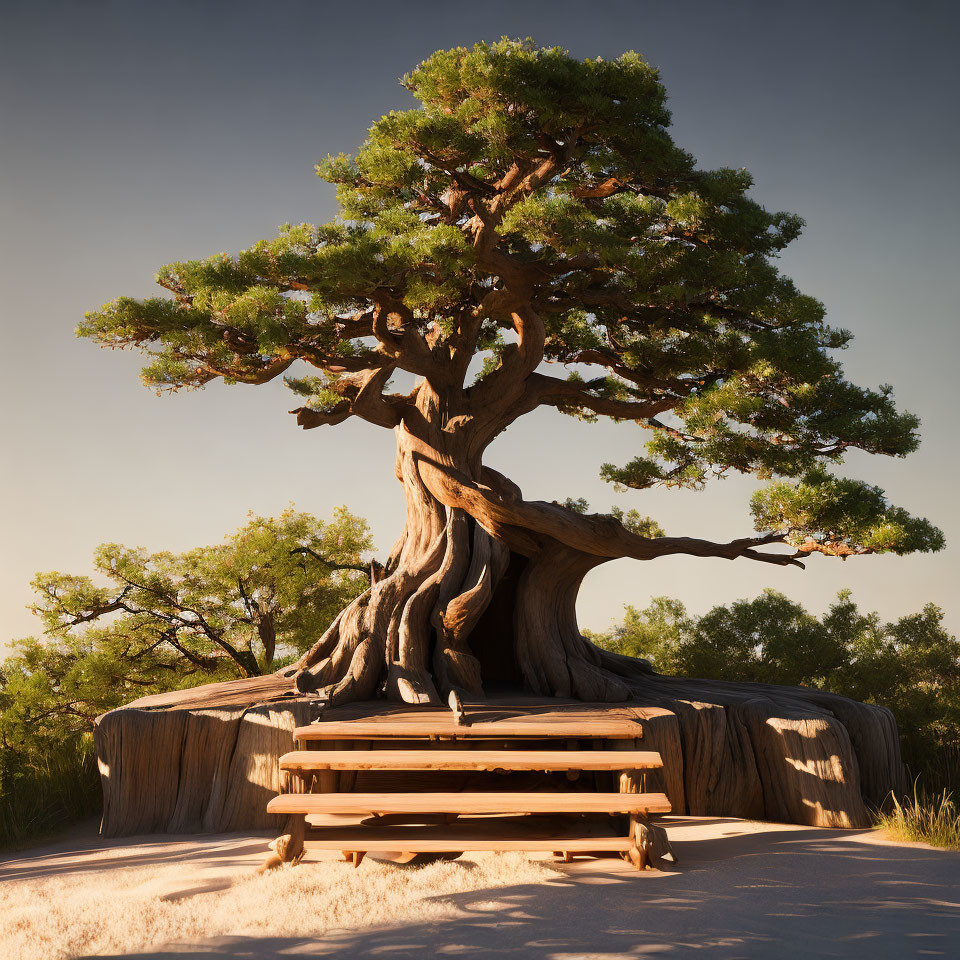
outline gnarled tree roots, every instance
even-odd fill
[[[643,560],[672,553],[791,562],[789,555],[759,552],[767,537],[721,544],[678,538],[636,536],[611,517],[580,515],[552,504],[523,501],[516,486],[495,472],[442,452],[415,439],[400,425],[397,470],[407,496],[407,525],[379,578],[340,613],[331,626],[296,665],[277,674],[146,698],[99,718],[96,737],[105,790],[104,830],[115,833],[152,829],[234,829],[262,824],[266,799],[277,787],[276,755],[288,748],[290,730],[309,716],[307,698],[338,704],[381,697],[414,704],[442,704],[453,690],[468,707],[485,697],[526,695],[663,708],[645,726],[645,743],[663,754],[665,789],[676,813],[749,817],[832,826],[865,826],[869,821],[866,803],[878,804],[903,782],[896,726],[890,711],[812,689],[665,677],[655,673],[647,662],[605,652],[580,635],[575,608],[578,589],[589,569],[624,555]],[[162,786],[158,757],[166,757]],[[290,699],[294,685],[306,698]],[[254,743],[257,757],[244,760]]]

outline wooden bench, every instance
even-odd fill
[[[524,721],[449,727],[426,719],[395,726],[387,733],[382,724],[373,729],[362,721],[349,721],[349,726],[322,722],[294,731],[298,741],[366,742],[371,739],[428,740],[415,749],[329,749],[297,750],[280,757],[280,769],[299,778],[310,791],[326,771],[447,771],[494,772],[527,771],[559,772],[605,771],[620,773],[619,792],[551,791],[508,791],[454,792],[426,790],[415,792],[357,792],[336,790],[282,794],[269,801],[268,812],[287,817],[285,833],[274,844],[278,861],[297,861],[309,850],[339,850],[357,866],[369,851],[453,855],[466,850],[550,850],[568,860],[573,853],[617,852],[643,870],[659,847],[667,853],[665,833],[647,822],[646,817],[671,811],[666,795],[642,790],[642,773],[663,767],[658,752],[632,749],[641,732],[637,725],[610,724],[595,736],[620,739],[619,749],[510,749],[509,743],[544,738],[543,729]],[[629,830],[591,831],[586,814],[628,815]],[[353,815],[368,822],[319,826],[307,823],[307,816]],[[558,723],[550,726],[550,738],[586,738],[582,725]],[[500,741],[504,745],[461,743],[459,749],[429,746],[437,740]]]

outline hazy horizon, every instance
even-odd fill
[[[906,460],[851,455],[849,472],[885,488],[893,501],[934,521],[948,536],[944,553],[908,557],[812,558],[805,572],[763,564],[675,557],[648,563],[617,561],[591,573],[580,599],[581,626],[599,630],[657,594],[678,597],[694,612],[774,587],[819,613],[846,586],[862,606],[893,620],[933,601],[945,609],[951,630],[960,629],[954,597],[960,530],[957,427],[958,157],[956,9],[945,3],[802,4],[614,2],[489,3],[461,10],[439,2],[365,3],[356,18],[340,5],[321,3],[20,3],[2,2],[0,152],[2,325],[10,359],[3,382],[3,554],[0,566],[0,644],[40,629],[27,610],[30,580],[38,569],[89,574],[93,549],[104,540],[174,551],[217,541],[244,522],[248,511],[275,516],[289,503],[325,518],[341,503],[368,519],[383,556],[404,524],[402,490],[393,475],[393,435],[361,422],[302,433],[286,411],[297,403],[281,385],[224,387],[158,399],[138,382],[141,354],[104,352],[72,335],[84,312],[118,295],[152,296],[154,272],[164,263],[247,247],[285,222],[324,221],[335,214],[333,189],[315,178],[312,165],[327,153],[353,152],[374,118],[413,102],[396,78],[436,49],[509,35],[565,46],[575,55],[614,57],[632,48],[661,69],[674,119],[673,137],[705,166],[747,167],[756,179],[752,195],[769,208],[798,212],[808,225],[780,262],[802,290],[826,302],[829,321],[857,335],[843,357],[850,379],[868,386],[893,383],[900,406],[921,416],[924,443]],[[752,532],[747,503],[755,482],[739,478],[713,484],[703,493],[658,491],[617,494],[599,479],[600,463],[629,461],[645,438],[637,426],[589,425],[543,410],[520,421],[493,445],[486,461],[518,482],[529,500],[586,497],[597,511],[615,504],[654,516],[669,533],[727,539]]]

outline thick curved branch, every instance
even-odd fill
[[[732,559],[741,557],[781,565],[803,566],[795,554],[763,553],[755,548],[765,545],[783,542],[785,534],[769,534],[721,543],[691,538],[660,537],[645,538],[632,533],[612,516],[585,516],[550,503],[525,501],[511,495],[509,489],[502,487],[499,492],[488,486],[474,482],[463,474],[421,456],[417,459],[419,473],[430,492],[445,506],[462,508],[472,515],[480,525],[496,536],[505,527],[518,527],[528,539],[533,535],[552,539],[579,551],[608,559],[629,557],[643,561],[674,554]]]
[[[300,407],[288,412],[296,415],[298,425],[306,429],[327,425],[338,425],[353,415],[376,425],[392,429],[400,423],[403,407],[411,405],[409,399],[401,396],[385,396],[382,392],[395,368],[392,363],[375,369],[342,377],[330,385],[330,389],[340,394],[344,398],[328,410],[315,410],[309,407]]]
[[[317,427],[337,425],[354,415],[349,401],[344,400],[337,404],[329,410],[323,411],[305,407],[298,407],[288,412],[295,415],[297,424],[304,429],[313,429]]]
[[[529,380],[544,357],[545,328],[542,318],[530,305],[514,299],[510,306],[510,320],[517,334],[517,342],[506,347],[501,354],[500,366],[468,391],[470,410],[489,425],[486,431],[491,438],[528,409],[522,410]],[[539,404],[534,403],[530,410]]]
[[[397,401],[402,402],[402,398],[386,398],[382,392],[394,371],[394,366],[390,364],[369,372],[353,376],[349,389],[352,393],[351,407],[353,414],[371,423],[391,429],[399,424],[401,418]]]
[[[313,366],[326,372],[334,373],[347,372],[361,372],[367,370],[374,370],[391,363],[389,359],[377,350],[363,350],[355,354],[328,354],[307,345],[301,345],[296,348],[298,357],[309,363]]]
[[[416,327],[412,311],[403,303],[384,291],[377,291],[373,298],[376,305],[372,315],[371,331],[380,344],[380,350],[400,368],[424,377],[436,386],[446,385],[450,378],[450,369],[435,357],[427,341]],[[397,327],[391,326],[391,320]]]

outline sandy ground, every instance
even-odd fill
[[[384,960],[418,960],[431,957],[552,960],[610,960],[622,957],[772,958],[847,957],[853,958],[960,957],[960,854],[888,842],[876,834],[718,819],[674,818],[666,822],[680,862],[675,872],[640,874],[619,860],[579,860],[567,866],[521,855],[467,855],[458,861],[411,870],[365,861],[357,871],[342,863],[309,863],[260,876],[266,838],[255,836],[152,837],[106,842],[80,836],[0,862],[0,956],[27,960],[112,954],[150,960],[186,957],[375,957]]]

